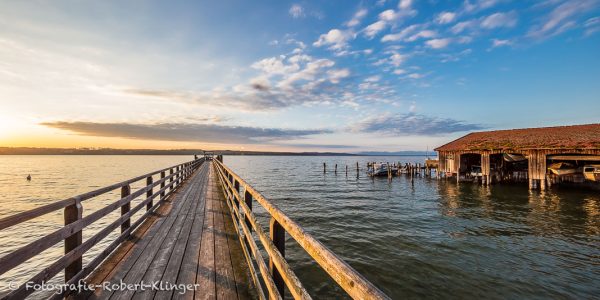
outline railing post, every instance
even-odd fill
[[[164,190],[165,184],[164,178],[166,177],[165,171],[161,171],[161,180],[163,180],[160,186],[162,191],[163,188]],[[160,200],[164,199],[165,195],[165,191],[163,190],[160,195]]]
[[[173,168],[170,168],[169,171],[170,176],[171,176],[169,180],[170,184],[169,191],[172,191],[173,189],[173,180],[174,182],[173,176],[172,176],[174,172],[173,173]]]
[[[148,176],[146,179],[146,181],[147,187],[152,185],[153,183],[153,178],[152,176]],[[150,188],[146,193],[146,195],[147,199],[151,197],[153,193],[153,188]],[[149,201],[146,206],[147,211],[151,209],[153,205],[153,200]]]
[[[247,207],[249,208],[250,212],[251,212],[253,208],[252,205],[252,195],[247,189],[244,194],[244,200]],[[252,229],[251,223],[245,214],[244,217],[246,224],[250,231],[251,233]]]
[[[131,189],[129,185],[126,185],[121,188],[121,199],[130,195]],[[131,201],[126,202],[128,203],[122,205],[121,208],[121,217],[130,211],[130,205]],[[130,226],[130,218],[126,218],[128,219],[122,223],[121,226],[121,233],[124,233]]]
[[[77,199],[75,204],[65,207],[64,212],[64,224],[67,225],[77,221],[82,218],[82,213],[83,209],[81,203]],[[81,230],[74,233],[68,237],[64,241],[64,251],[65,255],[82,244],[82,232]],[[80,256],[72,263],[65,267],[65,282],[67,282],[82,270],[82,257]]]
[[[182,180],[182,174],[181,169],[182,171],[182,167],[180,164],[177,169],[178,174],[177,177],[178,178],[177,181],[177,186],[179,186],[181,184]]]
[[[235,191],[239,197],[240,194],[240,186],[239,181],[235,180],[234,181],[234,185]],[[239,210],[240,204],[238,200],[238,198],[234,197],[235,202],[238,202],[236,203],[238,208]]]
[[[283,257],[285,257],[285,231],[283,227],[275,220],[275,218],[271,217],[270,222],[270,237],[276,247]],[[273,259],[271,257],[269,260],[269,269],[271,273],[274,282],[280,294],[283,299],[285,287],[285,283],[282,276],[273,263]]]

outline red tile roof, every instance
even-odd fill
[[[525,149],[600,149],[600,124],[588,124],[582,125],[551,127],[519,129],[478,132],[471,133],[463,137],[435,149],[437,151],[479,150]]]

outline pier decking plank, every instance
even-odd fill
[[[86,281],[96,284],[104,282],[138,284],[142,282],[147,284],[157,281],[172,284],[200,284],[195,292],[191,290],[182,295],[179,291],[170,291],[140,290],[110,291],[98,289],[92,294],[87,296],[92,299],[214,299],[218,298],[231,299],[247,299],[249,283],[243,260],[231,260],[243,254],[230,251],[242,251],[238,248],[230,247],[233,241],[237,242],[237,235],[231,223],[227,205],[224,201],[216,175],[210,161],[200,167],[183,186],[158,208],[154,217],[133,233],[131,238],[115,251]]]

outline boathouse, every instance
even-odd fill
[[[530,189],[538,187],[543,190],[548,185],[559,182],[564,179],[548,171],[548,167],[556,163],[562,162],[578,169],[589,164],[600,164],[600,124],[581,125],[503,130],[474,132],[434,149],[438,152],[440,173],[446,177],[455,176],[458,181],[472,177],[480,177],[482,184],[488,184],[494,181],[510,180],[515,181],[528,180]],[[583,175],[569,177],[569,181],[583,181]]]

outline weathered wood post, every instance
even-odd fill
[[[245,204],[246,204],[250,211],[251,212],[253,208],[252,199],[252,194],[247,190],[245,190],[244,197]],[[244,216],[245,222],[251,233],[252,229],[251,222],[249,221],[249,217],[248,219],[244,213]]]
[[[460,155],[461,157],[460,153],[456,153],[455,155],[455,159],[456,179],[457,185],[460,181]]]
[[[359,176],[359,163],[357,160],[356,167],[356,175],[358,179]]]
[[[173,168],[170,168],[169,171],[169,175],[171,176],[169,180],[170,184],[169,189],[169,191],[172,191],[173,189],[173,182],[174,180],[173,175],[174,173]]]
[[[166,177],[165,175],[165,171],[161,171],[161,180],[164,180],[162,181],[160,186],[162,191],[160,195],[160,198],[161,200],[164,199],[165,195],[165,191],[163,190],[165,186],[166,185],[165,182],[164,178]]]
[[[337,164],[335,164],[334,173],[336,176],[337,174]]]
[[[237,194],[239,197],[240,191],[240,185],[238,180],[234,180],[234,187]],[[238,207],[239,210],[240,204],[238,201],[238,198],[236,197],[234,197],[234,203],[235,201]]]
[[[345,166],[345,172],[347,178],[348,175],[348,165]]]
[[[283,227],[274,219],[276,218],[271,217],[270,222],[270,237],[278,251],[281,253],[282,257],[285,257],[285,231]],[[283,297],[285,289],[285,283],[279,271],[275,266],[271,258],[269,261],[269,269],[272,275],[273,280],[281,296]]]
[[[124,198],[130,195],[131,191],[130,185],[126,185],[121,188],[121,198]],[[121,208],[121,216],[122,216],[126,214],[130,211],[130,205],[131,201],[127,201],[127,203],[122,205]],[[130,218],[128,217],[121,225],[121,233],[124,233],[130,226]]]
[[[80,201],[76,200],[74,204],[65,207],[64,212],[64,226],[76,222],[82,218],[82,213],[83,209]],[[65,238],[64,243],[64,251],[65,255],[82,244],[82,231],[80,230]],[[65,268],[65,282],[67,282],[82,270],[82,258],[80,255],[77,259],[67,266]]]
[[[150,187],[153,183],[153,178],[152,176],[148,176],[146,179],[146,180],[147,187]],[[153,188],[151,187],[146,193],[146,195],[147,199],[151,197],[153,193]],[[153,204],[153,200],[152,200],[148,202],[146,206],[146,209],[149,210],[152,208]]]
[[[323,166],[323,172],[325,175],[326,171],[326,164],[324,161]]]

